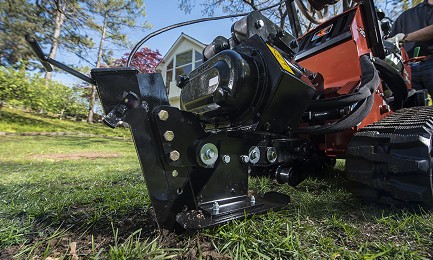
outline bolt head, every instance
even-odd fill
[[[169,117],[169,113],[165,110],[161,110],[158,112],[158,116],[161,121],[166,121]]]
[[[256,28],[258,29],[264,26],[264,21],[262,20],[257,20],[255,24]]]
[[[266,155],[268,162],[273,163],[276,161],[278,156],[277,153],[276,149],[273,147],[269,147],[268,146]]]
[[[229,163],[231,159],[229,155],[223,155],[221,158],[221,159],[223,163],[228,164]]]
[[[174,138],[174,132],[172,131],[166,131],[163,136],[165,137],[163,138],[167,141],[172,141]]]
[[[248,163],[249,161],[249,157],[247,155],[243,155],[240,157],[242,162],[244,163]]]
[[[256,200],[254,196],[251,196],[250,201],[250,202],[253,207],[256,203]]]
[[[177,150],[173,150],[172,152],[171,150],[169,157],[171,161],[175,161],[179,160],[180,156],[180,154]]]
[[[214,144],[210,143],[205,143],[207,144],[202,145],[200,149],[200,150],[197,151],[197,155],[198,163],[205,167],[213,167],[213,166],[219,157],[218,153],[218,149]]]
[[[207,149],[209,150],[206,150],[205,155],[207,158],[208,159],[213,159],[215,156],[215,151],[211,149]]]
[[[219,214],[220,207],[218,203],[219,202],[214,202],[212,206],[212,215],[216,215]]]
[[[249,162],[253,164],[255,164],[259,162],[260,158],[261,157],[259,148],[256,146],[252,146],[254,147],[251,147],[248,154],[249,158]]]

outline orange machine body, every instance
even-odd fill
[[[363,55],[369,55],[374,56],[368,42],[366,30],[368,30],[366,23],[371,22],[366,20],[363,16],[362,8],[358,6],[345,12],[322,24],[307,33],[299,39],[300,55],[296,56],[296,61],[303,67],[313,72],[318,72],[323,76],[324,80],[323,93],[324,97],[331,97],[350,93],[354,92],[360,83],[361,74],[361,70],[359,58]],[[328,156],[343,157],[346,151],[347,146],[353,134],[359,129],[367,125],[375,122],[388,115],[392,112],[383,97],[383,90],[381,85],[374,94],[374,104],[368,116],[357,126],[343,132],[329,134],[313,138],[320,139],[316,148],[322,151]],[[410,79],[410,67],[405,67],[408,73]],[[404,58],[408,57],[403,50]],[[410,88],[410,82],[407,87]]]

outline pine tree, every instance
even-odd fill
[[[141,25],[137,25],[135,21],[141,16],[145,16],[144,4],[142,0],[105,0],[101,1],[93,0],[88,0],[87,5],[89,14],[93,19],[89,20],[88,24],[92,27],[91,28],[99,34],[100,38],[96,62],[96,68],[101,67],[103,60],[104,47],[107,41],[117,46],[124,47],[128,45],[127,36],[125,32],[127,28],[141,27],[142,28],[148,28],[151,26],[146,22]],[[88,122],[93,123],[94,108],[96,100],[96,87],[92,85],[89,105]]]
[[[0,2],[0,65],[6,67],[10,66],[19,67],[22,61],[26,61],[32,58],[33,54],[24,39],[24,35],[29,32],[38,32],[43,36],[46,32],[44,25],[47,22],[37,9],[35,5],[31,4],[27,1],[23,0],[4,0]]]
[[[45,25],[49,27],[46,37],[50,45],[49,57],[54,59],[60,45],[72,52],[79,50],[87,49],[93,47],[93,42],[90,37],[80,32],[85,31],[86,27],[87,16],[81,6],[83,2],[76,0],[39,0],[35,3],[41,13],[45,15],[46,20],[51,21],[52,26]],[[52,73],[48,71],[45,76],[46,79],[51,79]]]

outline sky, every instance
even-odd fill
[[[146,19],[154,28],[146,30],[136,30],[126,31],[131,42],[136,43],[148,34],[163,27],[177,23],[200,18],[208,16],[202,14],[201,0],[192,0],[195,5],[191,13],[187,14],[178,9],[178,0],[145,0],[146,17],[140,19],[136,22],[144,22]],[[182,32],[206,44],[210,43],[217,36],[222,36],[229,37],[231,26],[234,20],[228,19],[206,22],[178,28],[172,30],[156,36],[143,45],[153,50],[158,50],[163,57]],[[57,61],[76,66],[87,66],[92,67],[93,64],[89,64],[86,62],[78,59],[74,54],[68,53],[64,50],[60,49],[56,56]],[[56,72],[53,76],[54,79],[70,86],[82,82],[78,79],[65,73]],[[114,58],[119,58],[125,53],[129,52],[129,49],[119,50],[117,47],[114,52]],[[214,16],[225,15],[220,10],[216,10]],[[94,43],[98,42],[100,38],[95,38]],[[96,60],[95,56],[89,60]]]
[[[191,0],[195,5],[191,12],[187,14],[178,9],[178,0],[144,0],[146,13],[146,17],[142,17],[136,21],[139,23],[149,22],[154,28],[146,30],[139,30],[137,29],[124,32],[129,36],[129,41],[135,44],[148,34],[154,31],[173,24],[190,20],[202,18],[208,16],[202,14],[202,8],[201,3],[205,0]],[[226,19],[222,20],[206,22],[178,28],[172,30],[156,36],[144,44],[143,47],[148,47],[153,50],[158,50],[163,57],[182,32],[206,44],[210,43],[215,37],[220,36],[230,37],[231,25],[236,21],[231,19]],[[60,48],[55,58],[64,63],[79,67],[87,66],[93,68],[94,64],[90,64],[77,58],[74,54],[69,53]],[[81,83],[80,80],[65,73],[55,72],[52,78],[70,86]],[[131,51],[128,49],[121,49],[113,46],[114,58],[119,58],[124,54]],[[228,15],[220,10],[215,10],[214,16]],[[94,57],[88,57],[89,60],[96,61],[96,51],[94,51]],[[101,38],[95,37],[93,42],[98,43]],[[45,49],[45,52],[48,53],[49,49]],[[108,44],[106,47],[111,48]]]

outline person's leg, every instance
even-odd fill
[[[421,63],[415,63],[411,65],[411,76],[412,88],[418,90],[424,89],[421,70]]]
[[[422,74],[422,84],[425,89],[427,89],[431,97],[433,97],[433,59],[431,60],[429,60],[422,63],[420,69],[421,69],[420,73]]]

